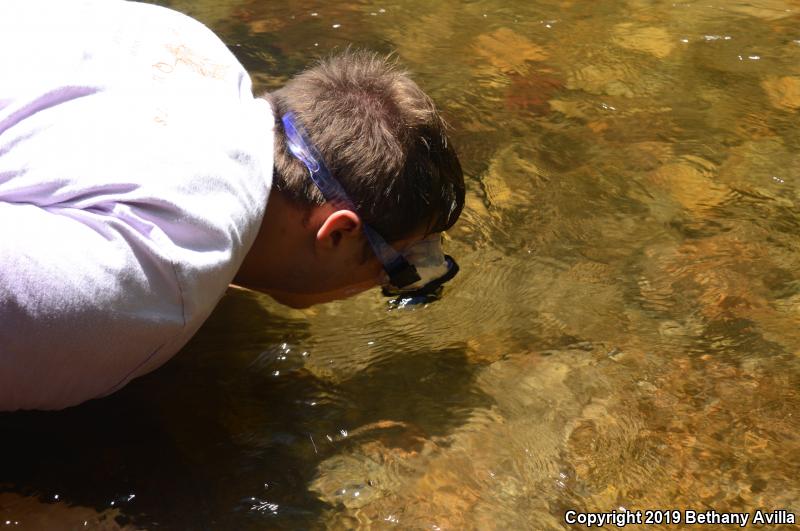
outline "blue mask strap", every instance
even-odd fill
[[[357,213],[355,205],[350,199],[342,186],[330,173],[325,165],[322,157],[308,137],[301,125],[297,123],[294,113],[290,112],[281,116],[289,149],[293,155],[307,167],[310,177],[321,193],[324,199],[337,207],[342,207]],[[396,287],[401,288],[419,281],[420,277],[414,266],[384,240],[382,236],[366,223],[362,223],[363,229],[369,243],[390,279],[391,284]]]

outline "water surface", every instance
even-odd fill
[[[251,72],[260,91],[275,88],[318,57],[351,45],[394,53],[438,103],[450,125],[467,177],[467,208],[446,244],[463,268],[440,303],[412,311],[389,311],[378,292],[302,312],[287,310],[258,295],[232,290],[188,348],[168,365],[109,398],[58,414],[1,415],[0,518],[30,529],[87,527],[145,529],[567,529],[563,511],[666,508],[727,511],[788,509],[800,514],[800,326],[800,2],[793,0],[675,2],[653,0],[501,2],[497,0],[421,2],[217,1],[162,1],[205,22],[220,35]]]

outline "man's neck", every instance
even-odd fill
[[[302,247],[307,236],[304,220],[307,211],[292,202],[280,192],[274,190],[270,192],[268,202],[258,234],[232,282],[238,286],[259,291],[266,291],[280,287],[288,271],[293,269],[292,260],[303,256]]]

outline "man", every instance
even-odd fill
[[[282,90],[254,99],[249,76],[220,40],[202,24],[166,8],[117,0],[54,2],[4,0],[0,5],[0,405],[0,410],[62,408],[117,391],[131,380],[162,365],[184,345],[206,319],[230,283],[265,292],[286,305],[301,307],[348,296],[404,275],[394,265],[420,241],[451,226],[459,216],[465,195],[461,169],[433,104],[409,78],[376,55],[353,51],[327,60],[291,80]]]

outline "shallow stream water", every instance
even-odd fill
[[[305,311],[288,310],[257,294],[232,290],[188,347],[166,366],[113,396],[60,413],[0,415],[0,524],[35,529],[203,529],[569,529],[564,511],[672,509],[743,511],[784,509],[800,513],[800,0],[598,0],[348,2],[239,0],[205,1],[161,1],[199,19],[218,33],[251,72],[259,90],[273,89],[319,56],[350,45],[394,53],[442,108],[467,176],[467,208],[446,244],[463,268],[441,302],[411,311],[389,311],[379,292]]]

